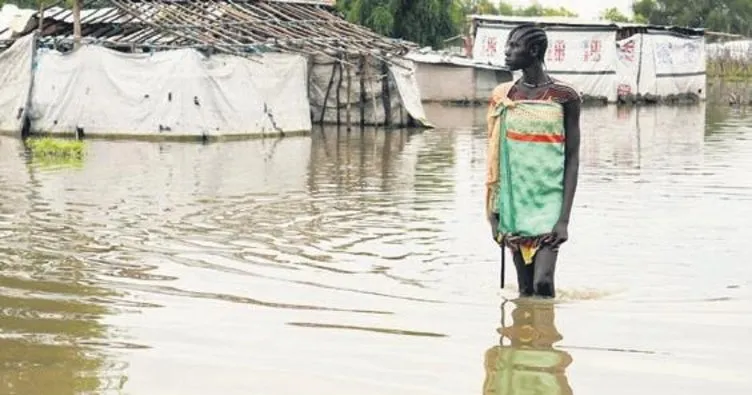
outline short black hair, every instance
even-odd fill
[[[534,45],[538,45],[539,51],[537,56],[539,61],[543,63],[545,59],[545,55],[548,44],[548,38],[545,30],[533,23],[525,23],[517,26],[510,31],[508,37],[511,38],[514,34],[519,32],[519,38],[521,42],[526,48],[530,48]]]

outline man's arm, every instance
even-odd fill
[[[581,109],[580,100],[573,100],[568,102],[564,106],[565,140],[565,157],[564,180],[564,193],[562,209],[559,222],[568,225],[578,180],[580,137],[580,115]]]

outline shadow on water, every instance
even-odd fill
[[[486,350],[484,361],[486,375],[483,387],[483,395],[520,395],[527,394],[548,395],[572,395],[573,391],[567,379],[566,370],[574,360],[568,352],[554,348],[555,344],[563,339],[555,324],[555,315],[556,303],[522,298],[514,301],[505,301],[501,307],[501,326],[497,331],[500,335],[500,344]],[[506,323],[506,316],[510,307],[509,302],[513,305],[511,312],[511,323]]]

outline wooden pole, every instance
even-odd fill
[[[360,75],[360,98],[359,102],[360,110],[360,124],[361,130],[365,125],[365,112],[366,100],[367,96],[366,93],[365,80],[365,76],[367,64],[365,55],[362,55],[360,61],[359,73]]]
[[[351,109],[352,93],[351,89],[352,89],[351,67],[347,65],[347,85],[346,118],[347,132],[351,131]]]
[[[340,126],[341,122],[341,118],[340,114],[341,110],[341,101],[340,94],[343,81],[343,70],[342,57],[340,54],[336,63],[338,67],[339,73],[337,86],[336,91],[336,103],[337,107],[336,111],[337,121],[337,126]]]
[[[389,71],[388,64],[383,60],[381,69],[382,73],[382,102],[384,109],[384,114],[385,118],[384,123],[385,126],[391,126],[391,103],[389,81]]]
[[[370,76],[370,67],[367,69],[369,72],[366,78],[368,79],[368,85],[371,91],[371,96],[372,108],[373,114],[374,126],[378,126],[379,124],[376,117],[377,112],[376,99],[376,89],[373,85],[373,82],[371,77]],[[378,79],[378,74],[379,70],[378,68],[376,70],[377,74],[376,75]]]
[[[400,121],[400,122],[399,126],[402,127],[407,126],[405,125],[404,114],[404,104],[400,104],[402,105],[399,105]]]
[[[38,25],[39,35],[41,38],[42,34],[44,17],[44,9],[45,11],[44,2],[40,0],[38,12],[39,21],[38,19]]]
[[[322,123],[324,122],[325,113],[327,108],[327,104],[330,93],[334,80],[335,75],[337,70],[337,62],[335,62],[332,71],[325,95],[323,103],[319,122]]]
[[[31,78],[28,87],[27,96],[22,115],[23,117],[22,125],[20,130],[21,138],[24,139],[30,135],[32,131],[32,127],[30,115],[30,110],[32,106],[32,94],[34,87],[34,78]],[[31,33],[35,36],[32,42],[31,60],[31,64],[36,64],[39,43],[39,39],[41,36],[41,32]]]
[[[500,287],[502,290],[505,286],[505,260],[506,262],[505,246],[502,244],[500,248]]]
[[[80,48],[81,44],[82,35],[81,18],[81,0],[73,0],[72,12],[73,14],[73,18],[74,42],[74,50]]]

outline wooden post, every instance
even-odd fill
[[[382,102],[384,109],[384,114],[385,118],[384,123],[385,126],[391,126],[391,103],[389,81],[389,69],[388,65],[386,61],[382,61],[382,65],[381,69],[382,75]]]
[[[366,82],[367,64],[367,60],[366,55],[362,55],[360,61],[359,73],[360,81],[359,80],[360,87],[359,94],[360,126],[362,130],[365,126],[366,120],[366,109],[367,101]]]
[[[342,55],[340,54],[336,63],[338,66],[339,73],[337,86],[336,91],[336,103],[337,107],[336,111],[337,121],[337,126],[339,127],[341,123],[341,115],[340,117],[341,105],[340,95],[343,79],[343,70]]]
[[[351,131],[351,109],[352,93],[351,86],[352,82],[351,73],[351,68],[348,64],[347,69],[347,85],[346,118],[347,132]]]
[[[307,66],[307,99],[309,103],[312,103],[312,88],[313,70],[315,66],[315,62],[316,60],[314,55],[309,55],[307,59],[308,59]],[[315,123],[314,110],[313,106],[309,107],[310,116],[312,123]]]
[[[42,34],[44,17],[43,18],[44,13],[44,9],[45,9],[43,0],[39,2],[38,17],[39,17],[38,24],[39,35],[41,38]]]
[[[405,125],[404,116],[404,103],[399,106],[400,119],[400,123],[399,126],[402,127],[406,126]]]
[[[30,113],[32,106],[32,94],[34,87],[34,78],[31,78],[28,87],[27,95],[22,114],[23,119],[20,134],[22,139],[24,139],[30,135],[32,131],[32,126],[30,117]],[[31,59],[31,64],[35,64],[37,60],[37,57],[39,42],[41,36],[41,32],[31,33],[35,36],[32,42]]]
[[[73,0],[72,12],[73,14],[73,18],[74,42],[74,50],[80,48],[81,44],[82,35],[81,20],[81,0]]]
[[[370,66],[367,70],[368,72],[366,77],[368,80],[368,85],[371,91],[371,97],[374,125],[374,126],[378,126],[379,124],[376,117],[377,112],[376,97],[376,87],[373,86],[373,80],[370,76]],[[376,77],[378,78],[379,69],[377,67],[376,72]]]
[[[337,70],[337,62],[335,62],[332,71],[325,95],[324,100],[322,105],[322,109],[319,122],[322,123],[324,122],[325,113],[327,108],[327,104],[330,93],[334,80],[335,75]]]

